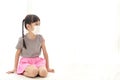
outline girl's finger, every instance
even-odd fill
[[[11,73],[15,73],[13,71],[9,71],[6,73],[10,74]]]

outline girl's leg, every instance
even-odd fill
[[[38,68],[33,65],[28,65],[30,66],[26,67],[25,72],[23,74],[24,76],[31,77],[36,77],[38,74]]]
[[[39,68],[39,76],[42,77],[46,77],[48,73],[46,67],[44,66],[40,67]]]

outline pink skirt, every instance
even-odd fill
[[[22,74],[27,66],[29,65],[33,65],[37,67],[38,68],[42,66],[45,66],[46,62],[44,58],[39,57],[31,58],[26,58],[22,57],[19,62],[17,69],[17,74]]]

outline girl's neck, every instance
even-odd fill
[[[28,38],[31,39],[35,39],[36,35],[35,36],[32,32],[28,32],[27,35]]]

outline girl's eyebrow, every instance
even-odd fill
[[[38,25],[40,23],[35,23]]]

